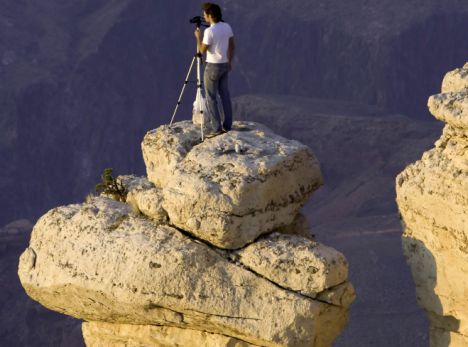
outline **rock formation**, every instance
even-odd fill
[[[397,178],[397,201],[405,226],[403,238],[403,249],[415,281],[418,301],[427,314],[431,325],[431,347],[459,347],[468,345],[468,153],[468,63],[465,66],[448,73],[442,82],[442,93],[430,97],[428,103],[430,112],[438,119],[446,123],[441,138],[435,143],[435,147],[423,154],[421,160],[407,167]]]
[[[147,133],[142,145],[149,179],[124,176],[118,178],[128,190],[127,203],[118,202],[104,196],[90,198],[84,203],[55,208],[40,218],[34,228],[29,246],[20,258],[19,277],[28,295],[50,309],[84,320],[83,335],[88,346],[330,346],[346,325],[348,308],[356,295],[349,281],[347,260],[340,252],[316,242],[303,228],[299,210],[322,181],[318,162],[308,147],[278,136],[262,125],[250,122],[237,122],[230,132],[202,142],[197,129],[191,122],[181,122]]]
[[[163,126],[145,136],[142,146],[148,177],[156,186],[163,187],[163,207],[168,213],[171,223],[198,236],[221,248],[238,248],[253,240],[261,234],[291,223],[312,192],[323,184],[318,162],[307,147],[296,141],[287,140],[273,133],[267,128],[251,122],[238,123],[234,132],[221,135],[198,146],[201,141],[199,129],[190,122],[186,121],[174,126]]]

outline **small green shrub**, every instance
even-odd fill
[[[99,194],[104,194],[112,198],[117,201],[126,202],[127,194],[128,192],[126,188],[112,176],[113,168],[105,168],[101,176],[102,181],[96,185],[96,192]]]

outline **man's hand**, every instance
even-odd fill
[[[200,28],[197,28],[194,33],[195,37],[197,40],[197,42],[200,42],[201,41],[200,37],[201,39],[201,32]]]

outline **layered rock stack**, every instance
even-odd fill
[[[426,311],[430,322],[431,347],[457,347],[468,346],[468,62],[464,67],[448,73],[443,80],[442,93],[430,97],[428,104],[430,112],[438,119],[446,123],[441,138],[435,143],[435,147],[423,154],[421,160],[407,167],[397,178],[397,201],[405,226],[403,238],[403,250],[413,273],[419,305]]]
[[[83,335],[88,346],[329,346],[346,326],[349,306],[355,297],[352,285],[347,281],[348,269],[345,257],[339,252],[315,241],[299,215],[300,209],[322,182],[319,164],[308,147],[276,135],[262,125],[249,122],[236,122],[231,132],[201,142],[199,129],[190,122],[182,122],[169,126],[163,126],[145,135],[142,145],[148,178],[125,176],[118,178],[128,191],[126,204],[103,196],[90,198],[87,202],[53,209],[41,218],[34,228],[29,246],[20,258],[19,276],[28,295],[50,309],[84,320]]]

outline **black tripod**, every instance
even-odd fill
[[[205,105],[204,99],[202,95],[201,69],[202,61],[202,55],[197,48],[197,52],[193,58],[191,63],[186,77],[180,94],[171,119],[170,125],[172,125],[179,106],[181,104],[186,85],[189,83],[189,79],[195,60],[197,61],[197,90],[193,113],[198,112],[201,116],[201,138],[203,142],[204,115]],[[200,27],[209,27],[208,26],[199,15],[190,19],[190,23],[192,23],[196,25],[197,30],[200,30]]]
[[[201,91],[202,87],[201,78],[201,67],[202,61],[201,63],[202,53],[197,52],[193,58],[191,63],[186,77],[180,94],[172,116],[170,123],[172,125],[179,106],[181,104],[183,96],[186,86],[190,81],[189,80],[191,73],[195,60],[197,61],[197,94],[196,98],[200,103],[202,100]],[[203,107],[199,107],[199,109],[203,114]],[[203,105],[198,105],[201,106]]]

